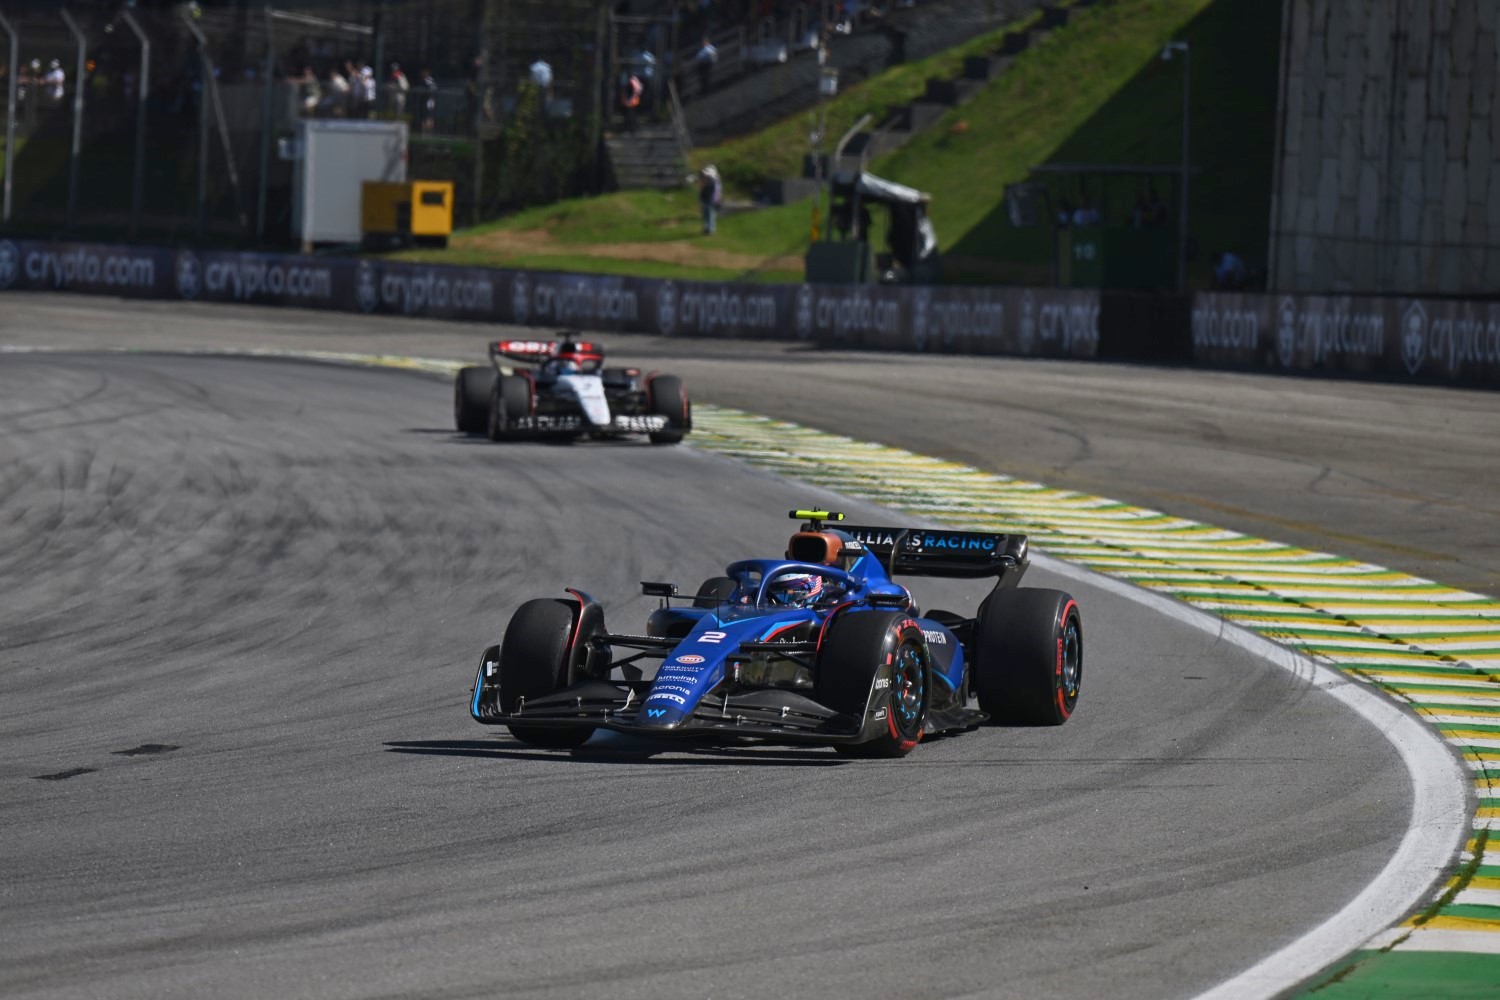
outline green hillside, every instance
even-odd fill
[[[1254,267],[1264,263],[1274,142],[1280,5],[1257,0],[1117,0],[1076,12],[1070,24],[1021,54],[1006,73],[903,149],[872,164],[874,172],[933,193],[932,214],[948,264],[947,280],[1045,282],[1050,278],[1051,230],[1014,228],[1003,210],[1004,185],[1025,179],[1033,166],[1048,163],[1176,164],[1179,154],[1182,91],[1181,61],[1161,62],[1161,44],[1180,37],[1192,45],[1194,161],[1199,170],[1192,187],[1193,275],[1202,282],[1211,248],[1234,248]],[[633,191],[536,207],[456,235],[451,251],[416,251],[409,255],[437,261],[710,277],[797,280],[810,229],[809,203],[725,215],[715,236],[701,235],[694,193]],[[779,175],[801,157],[806,130],[805,113],[750,136],[696,153],[695,161],[717,163],[742,184],[757,180],[756,168]],[[906,65],[847,90],[829,121],[905,103],[926,79]],[[1115,224],[1127,216],[1144,181],[1118,177],[1088,194]],[[1055,193],[1076,199],[1077,180],[1053,179]],[[933,73],[955,71],[962,59],[950,51]],[[1157,193],[1175,209],[1170,178],[1161,179]],[[996,37],[963,49],[993,47]]]

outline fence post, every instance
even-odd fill
[[[17,98],[17,85],[19,73],[19,36],[5,17],[0,13],[0,27],[9,37],[9,67],[7,75],[5,155],[3,189],[3,205],[0,205],[0,222],[9,222],[12,208],[12,188],[15,140],[15,125]]]
[[[131,12],[125,9],[120,16],[140,41],[141,49],[135,148],[135,157],[130,234],[132,238],[137,235],[144,194],[145,150],[147,103],[149,88],[150,54],[151,45],[147,36]]]
[[[196,213],[196,238],[201,243],[205,234],[207,211],[208,156],[209,148],[209,89],[213,69],[208,54],[207,39],[194,23],[188,13],[184,12],[183,19],[185,25],[194,37],[198,49],[200,73],[199,106],[198,183]]]
[[[71,227],[75,221],[78,181],[79,160],[81,155],[82,126],[84,109],[84,84],[86,68],[86,36],[65,7],[58,12],[77,42],[77,53],[74,80],[73,123],[72,140],[69,159],[69,179],[66,223]]]

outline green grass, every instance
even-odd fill
[[[830,153],[840,137],[865,114],[872,114],[872,127],[881,123],[888,113],[923,96],[929,78],[949,79],[960,75],[967,57],[996,51],[1005,32],[1032,24],[1040,15],[1032,14],[927,58],[893,67],[843,90],[826,105],[824,149]],[[809,137],[816,129],[822,110],[815,108],[793,115],[758,132],[694,151],[691,161],[695,169],[711,163],[718,167],[728,189],[745,194],[761,183],[801,175],[804,155],[810,151]]]
[[[1201,169],[1190,186],[1192,227],[1199,248],[1194,274],[1201,279],[1210,248],[1236,248],[1253,265],[1265,261],[1277,83],[1278,6],[1257,0],[1124,0],[1095,10],[1041,44],[967,106],[951,112],[911,144],[874,165],[878,173],[936,194],[930,211],[945,249],[960,269],[970,261],[989,276],[1039,280],[1035,270],[1049,262],[1049,231],[1012,228],[1003,206],[1004,185],[1024,180],[1033,166],[1045,163],[1121,163],[1175,165],[1180,159],[1181,59],[1166,64],[1158,56],[1165,41],[1184,37],[1194,49],[1192,162]],[[1123,223],[1143,181],[1119,177],[1104,191],[1091,184],[1094,204],[1108,197],[1106,223]],[[1171,178],[1156,181],[1158,193],[1177,216]],[[1078,203],[1077,181],[1058,180],[1052,186]]]
[[[612,274],[685,280],[718,281],[746,280],[775,283],[796,283],[802,280],[801,270],[745,270],[573,254],[521,253],[498,256],[493,252],[456,249],[417,249],[388,255],[395,259],[459,266],[504,267],[579,273]]]
[[[1015,229],[1003,210],[1004,185],[1025,179],[1033,166],[1049,162],[1177,164],[1181,108],[1181,60],[1165,64],[1158,58],[1163,42],[1184,37],[1193,47],[1194,162],[1200,169],[1192,184],[1193,279],[1204,284],[1211,249],[1235,249],[1253,268],[1265,262],[1277,81],[1279,5],[1256,0],[1120,0],[1079,11],[1069,24],[1021,54],[1008,70],[965,107],[954,109],[906,147],[872,164],[876,173],[932,193],[931,213],[948,263],[947,280],[1048,282],[1052,235],[1048,227]],[[699,278],[792,276],[784,260],[804,252],[809,240],[811,204],[804,203],[721,216],[717,234],[702,236],[695,191],[631,191],[537,207],[456,234],[453,250],[399,255],[427,260]],[[847,91],[829,104],[829,135],[835,134],[868,110],[878,115],[921,94],[928,76],[955,76],[967,55],[996,48],[1001,31],[928,59],[895,68]],[[803,112],[758,133],[694,153],[695,162],[714,162],[731,182],[743,185],[799,172],[813,112]],[[1112,225],[1124,222],[1144,181],[1120,177],[1106,184],[1089,180],[1089,194]],[[673,262],[636,259],[626,247],[617,255],[581,254],[579,248],[616,244],[674,244],[682,251]],[[1170,177],[1154,182],[1175,226],[1176,204]],[[1050,180],[1054,193],[1079,200],[1076,178]],[[709,258],[724,250],[762,263],[730,267]],[[504,246],[508,234],[547,233],[547,241]]]

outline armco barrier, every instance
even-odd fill
[[[821,345],[892,350],[1090,359],[1123,359],[1266,371],[1364,375],[1399,380],[1500,387],[1500,304],[1402,298],[1290,296],[1208,292],[1188,297],[1040,288],[769,285],[456,267],[384,260],[0,239],[0,289],[73,291],[134,297],[269,304],[525,325],[680,336],[797,339]]]

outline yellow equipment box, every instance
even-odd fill
[[[454,189],[452,182],[418,181],[399,183],[367,181],[362,183],[361,212],[361,228],[366,238],[392,238],[445,245],[452,231]]]

